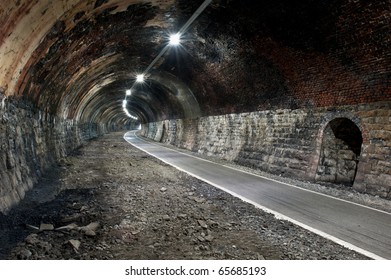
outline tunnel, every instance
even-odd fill
[[[386,0],[375,1],[251,0],[55,0],[1,0],[0,8],[0,212],[5,215],[24,200],[27,193],[35,189],[38,183],[82,147],[113,133],[138,130],[138,136],[161,144],[277,176],[322,184],[327,181],[341,188],[391,200],[391,108],[390,3]],[[170,36],[178,34],[176,45],[170,41]]]

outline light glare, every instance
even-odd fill
[[[139,120],[138,119],[135,115],[134,117],[131,113],[130,115],[129,111],[125,108],[124,107],[124,111],[127,116],[135,120]]]
[[[174,34],[170,36],[169,44],[173,46],[176,46],[180,44],[180,34],[178,33],[176,34]]]
[[[136,82],[141,83],[145,82],[144,81],[144,74],[140,74],[136,76]]]
[[[125,109],[127,105],[127,101],[125,100],[123,100],[122,108],[123,107]]]
[[[129,96],[130,96],[132,92],[130,91],[132,90],[126,90],[126,95]]]

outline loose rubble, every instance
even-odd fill
[[[58,176],[42,183],[30,192],[22,202],[9,213],[0,217],[0,257],[4,259],[97,259],[101,260],[114,259],[251,259],[255,260],[272,259],[367,259],[366,257],[305,230],[286,221],[275,219],[273,215],[265,212],[243,201],[161,162],[126,143],[122,138],[122,133],[113,133],[92,141],[72,156],[65,159],[52,174]],[[56,193],[52,200],[47,201],[45,192]]]

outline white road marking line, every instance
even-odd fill
[[[318,195],[326,197],[354,205],[375,211],[379,212],[384,214],[391,215],[391,213],[385,211],[361,204],[336,197],[326,194],[311,190],[288,183],[274,179],[265,177],[261,175],[255,174],[244,170],[238,169],[237,168],[218,163],[205,159],[189,154],[161,145],[159,145],[159,143],[150,142],[135,135],[134,137],[135,137],[141,141],[152,144],[157,145],[166,149],[197,159],[210,163],[228,168],[244,173],[265,179],[266,180],[272,181],[292,187],[298,189]]]
[[[274,215],[276,219],[285,220],[291,222],[296,225],[334,242],[347,248],[351,250],[355,251],[368,257],[377,260],[386,260],[386,259],[373,253],[349,243],[331,235],[319,230],[309,226],[289,217],[261,205],[249,199],[238,194],[219,185],[209,181],[199,176],[181,168],[163,159],[158,157],[144,149],[137,146],[126,139],[127,137],[125,133],[124,139],[133,146],[158,159],[169,165],[198,179],[207,183],[228,193],[246,202],[251,204],[260,209],[266,212]],[[391,214],[386,212],[376,209],[341,199],[335,198],[331,196],[322,194],[295,186],[288,184],[283,183],[284,184],[290,186],[298,188],[303,190],[312,192],[316,194],[323,195],[327,197],[339,200],[349,203],[367,208],[388,214]],[[176,150],[159,145],[160,147],[175,151],[176,152],[199,159],[197,157],[180,152],[176,151]],[[243,172],[248,174],[253,175],[269,180],[268,178],[249,173],[250,172]],[[153,144],[149,142],[136,136],[134,136],[138,139],[152,145]],[[219,164],[203,159],[202,160],[218,165]],[[238,171],[242,171],[238,169],[232,168]],[[275,180],[271,180],[280,183],[282,183]],[[229,168],[231,167],[225,166]]]

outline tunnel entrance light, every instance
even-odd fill
[[[143,83],[145,79],[144,74],[140,74],[136,76],[136,82],[141,83]]]
[[[180,43],[180,33],[176,33],[176,34],[171,35],[169,41],[169,45],[174,46],[178,46]]]
[[[126,96],[130,96],[132,94],[131,90],[126,90]]]

